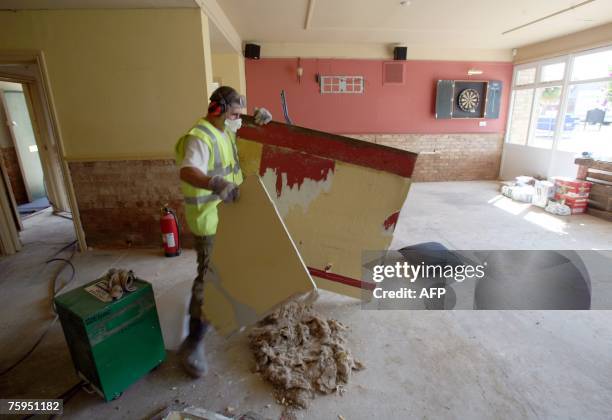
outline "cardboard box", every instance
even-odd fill
[[[587,197],[591,189],[592,183],[587,181],[578,180],[571,178],[556,177],[554,178],[556,190],[556,193],[561,194],[567,194],[569,193],[578,194],[582,196]]]
[[[561,186],[565,186],[577,188],[586,188],[590,189],[592,185],[592,183],[588,181],[573,179],[575,178],[559,177],[555,177],[554,180],[556,185]]]

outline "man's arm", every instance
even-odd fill
[[[179,175],[181,180],[197,188],[210,189],[213,189],[209,187],[212,177],[205,175],[202,171],[197,168],[193,167],[181,167]]]
[[[226,180],[222,177],[218,175],[211,177],[207,176],[200,169],[193,167],[182,167],[179,172],[179,176],[181,180],[197,188],[201,188],[210,190],[215,194],[224,202],[233,202],[237,200],[239,196],[238,186],[234,183]]]

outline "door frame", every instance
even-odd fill
[[[71,211],[76,237],[81,251],[85,251],[87,247],[85,236],[82,226],[68,164],[65,158],[65,152],[60,127],[54,102],[45,59],[43,51],[0,51],[0,79],[11,82],[19,83],[23,85],[41,161],[48,194],[52,201],[54,212]],[[8,214],[11,209],[2,207],[3,212]]]

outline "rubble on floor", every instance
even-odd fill
[[[311,306],[296,302],[289,302],[259,322],[249,334],[250,345],[255,358],[257,371],[267,380],[273,384],[277,393],[277,401],[284,405],[300,408],[307,408],[309,402],[317,393],[328,394],[335,392],[342,393],[351,376],[352,370],[363,370],[363,364],[355,359],[347,346],[345,334],[347,327],[334,319],[327,319],[315,311]]]

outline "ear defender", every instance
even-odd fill
[[[223,109],[223,106],[215,101],[211,101],[211,102],[208,108],[208,113],[212,114],[214,116],[220,116],[223,112],[222,107]]]
[[[221,97],[220,98],[217,102],[217,100],[211,100],[208,110],[208,112],[214,116],[219,116],[223,114],[228,110],[228,106],[226,101],[225,98]]]

